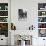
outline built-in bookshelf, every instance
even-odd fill
[[[4,36],[8,37],[8,3],[0,3],[0,35],[6,35]]]
[[[46,37],[46,3],[38,3],[38,26],[39,36],[42,37]]]

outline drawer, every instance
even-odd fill
[[[0,45],[8,45],[8,38],[4,37],[5,38],[1,37],[0,40]]]

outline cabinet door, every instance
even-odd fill
[[[46,46],[46,38],[42,37],[38,38],[38,46]]]

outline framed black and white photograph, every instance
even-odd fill
[[[18,19],[19,21],[23,21],[27,20],[27,9],[18,9]]]

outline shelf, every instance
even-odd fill
[[[40,11],[46,11],[46,10],[37,10]]]
[[[9,11],[7,10],[0,10],[1,11]]]
[[[0,16],[1,17],[9,17],[7,16]]]
[[[46,22],[37,22],[40,23],[46,23]]]
[[[7,22],[0,22],[1,23],[9,23]]]
[[[37,16],[40,17],[46,17],[46,15],[42,16]]]
[[[40,29],[46,29],[46,28],[37,28]]]

